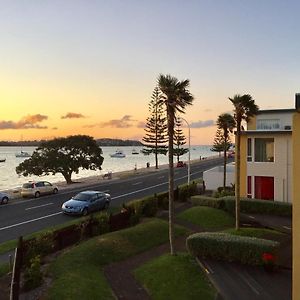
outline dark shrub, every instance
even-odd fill
[[[23,289],[26,291],[33,289],[41,285],[42,283],[43,276],[42,275],[40,263],[40,256],[36,256],[30,260],[30,262],[29,266],[25,269],[24,274],[24,278]]]
[[[38,256],[42,256],[42,257],[55,251],[56,245],[56,243],[54,237],[53,231],[49,231],[41,234],[38,236],[34,238],[32,238],[23,242],[23,248],[24,262],[27,266],[28,265],[32,259]]]
[[[157,202],[158,206],[159,209],[163,209],[167,210],[168,209],[169,193],[167,192],[162,192],[164,193],[154,194],[155,199],[156,198],[157,198]]]
[[[276,255],[279,244],[278,242],[262,239],[233,235],[226,233],[211,233],[205,232],[203,233],[197,233],[188,237],[186,242],[189,252],[193,255],[199,257],[207,257],[219,260],[236,261],[244,264],[259,265],[264,265],[263,256],[264,253],[268,253]]]

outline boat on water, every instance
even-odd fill
[[[2,163],[6,161],[6,157],[5,159],[0,159],[0,163]]]
[[[27,152],[21,150],[20,152],[15,154],[16,157],[20,158],[24,158],[31,157],[31,155]]]
[[[110,157],[118,158],[122,158],[126,157],[126,156],[122,150],[115,150],[117,151],[113,154],[110,154]]]
[[[132,154],[134,155],[138,155],[139,153],[136,149],[132,149]]]

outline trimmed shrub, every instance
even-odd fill
[[[177,200],[176,198],[174,199],[180,202],[184,202],[188,201],[188,199],[192,196],[197,194],[197,183],[193,181],[190,185],[185,184],[185,185],[178,186],[176,190],[178,191],[178,196]]]
[[[144,198],[138,200],[130,201],[131,202],[127,203],[127,206],[133,208],[135,213],[142,216],[151,217],[155,216],[158,210],[158,201],[156,197],[152,196]]]
[[[219,199],[212,197],[197,195],[191,197],[192,204],[196,206],[206,206],[218,209],[223,209],[225,204],[223,199]]]
[[[26,291],[31,290],[41,285],[42,283],[43,278],[41,270],[41,267],[40,256],[36,256],[30,260],[30,264],[28,268],[26,268],[24,274],[24,278],[23,289]]]
[[[154,193],[154,197],[158,199],[157,200],[158,208],[167,210],[168,208],[168,200],[169,202],[168,196],[169,198],[168,194],[170,193],[166,192],[161,192],[163,193],[155,194]]]
[[[283,202],[257,199],[241,198],[240,204],[241,212],[248,213],[268,214],[270,215],[285,216],[292,217],[292,204]],[[221,198],[224,202],[225,206],[225,210],[233,214],[235,210],[235,198],[230,196]]]
[[[275,256],[279,246],[278,242],[250,237],[238,236],[225,233],[211,233],[206,232],[202,233],[197,233],[192,235],[187,238],[186,242],[188,250],[193,256],[213,258],[218,260],[233,261],[239,262],[243,264],[260,265],[264,264],[263,256],[265,253],[269,253]]]

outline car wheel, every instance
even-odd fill
[[[37,191],[35,194],[35,198],[39,198],[40,196],[40,192]]]
[[[2,204],[7,204],[9,200],[8,197],[3,197],[1,203]]]
[[[110,203],[109,202],[105,202],[104,209],[108,209]]]
[[[53,194],[57,194],[58,193],[58,189],[56,188],[53,190]]]
[[[82,216],[84,216],[88,215],[88,209],[86,208],[84,208],[82,212]]]

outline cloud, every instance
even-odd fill
[[[65,115],[60,118],[63,119],[75,119],[82,118],[86,118],[85,116],[79,113],[74,113],[70,112]]]
[[[192,122],[190,125],[191,128],[201,128],[210,127],[214,125],[215,125],[215,124],[214,120],[206,120],[204,121],[200,120],[196,122]]]
[[[141,121],[137,123],[137,128],[145,128],[146,126],[146,122]]]
[[[213,110],[211,109],[207,108],[209,109],[205,109],[204,112],[211,112]]]
[[[121,119],[115,119],[105,122],[103,122],[98,125],[101,127],[105,127],[122,128],[126,128],[133,127],[133,122],[136,122],[136,120],[134,120],[133,121],[132,116],[128,115],[124,115]]]
[[[19,121],[18,122],[10,121],[0,121],[0,130],[11,129],[45,129],[49,127],[45,126],[42,126],[37,123],[39,123],[43,121],[48,119],[48,116],[39,114],[35,114],[37,115],[28,115],[24,117]]]
[[[53,127],[52,130],[57,130],[58,128],[57,127]]]

